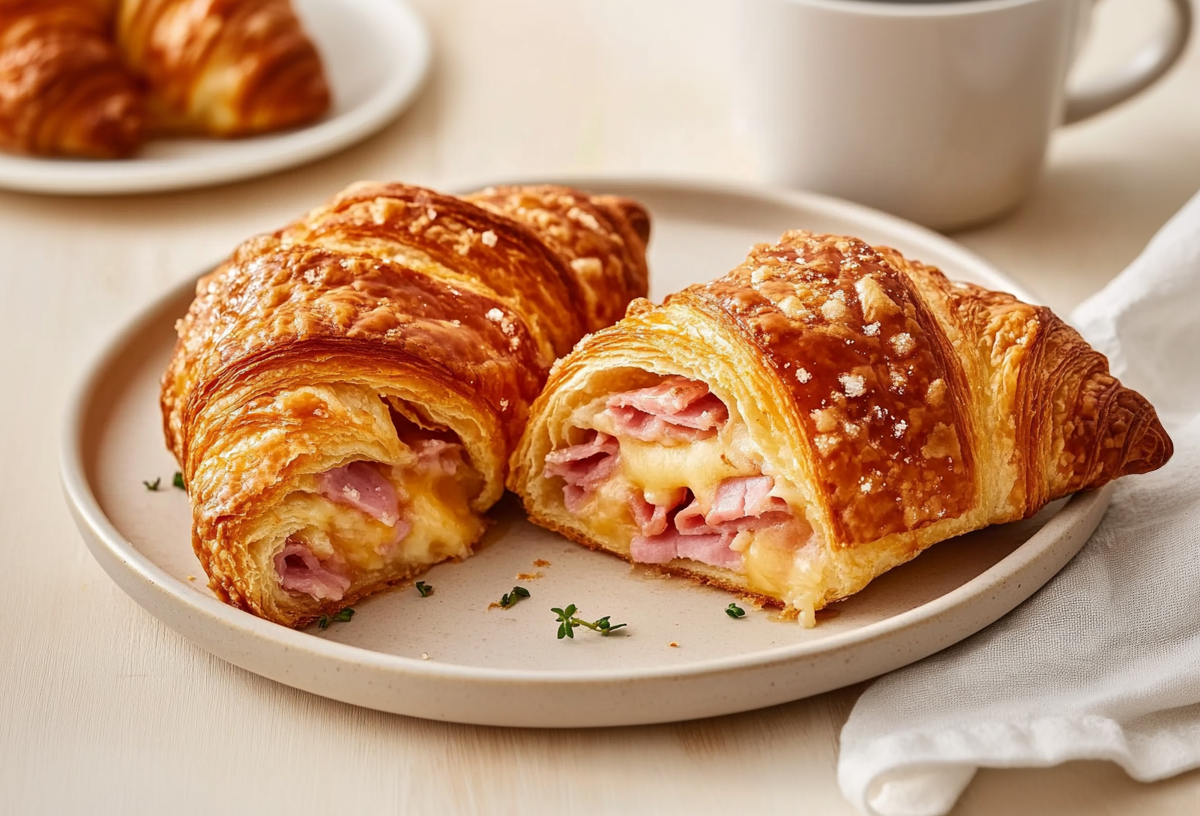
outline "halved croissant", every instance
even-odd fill
[[[1105,359],[1048,309],[1027,305],[1009,295],[947,280],[939,271],[854,238],[789,231],[777,244],[756,246],[742,265],[717,281],[683,290],[658,307],[636,300],[623,321],[590,337],[556,366],[512,461],[509,482],[534,521],[584,544],[786,606],[811,626],[817,609],[861,590],[869,581],[937,542],[984,526],[1029,516],[1053,499],[1164,465],[1173,446],[1148,401],[1110,376]]]
[[[288,0],[121,0],[115,34],[127,63],[147,82],[152,125],[157,131],[202,133],[224,137],[251,135],[300,125],[318,119],[330,106],[330,94],[318,51],[305,33]]]
[[[114,0],[0,0],[0,148],[22,153],[98,158],[118,158],[131,154],[141,145],[145,128],[145,112],[136,79],[123,64],[115,47],[109,40]]]
[[[227,602],[284,625],[298,626],[419,573],[440,560],[466,557],[485,528],[481,515],[501,496],[508,458],[554,359],[572,346],[595,321],[586,303],[602,303],[605,313],[624,306],[630,297],[603,277],[586,279],[544,240],[546,232],[503,214],[508,198],[488,210],[458,198],[403,184],[357,184],[288,228],[245,242],[221,268],[201,280],[190,312],[179,324],[179,342],[163,381],[162,404],[167,444],[180,462],[193,507],[193,545],[215,592]],[[597,264],[619,279],[645,282],[646,213],[633,202],[556,187],[510,188],[523,216],[540,209],[555,213],[573,201],[553,227],[561,246],[589,247]]]

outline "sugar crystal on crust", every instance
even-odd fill
[[[865,380],[863,376],[858,374],[841,374],[839,379],[847,396],[852,397],[858,397],[863,395],[866,391]]]

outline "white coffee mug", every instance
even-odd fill
[[[765,176],[774,183],[831,194],[875,206],[934,228],[948,230],[982,223],[1014,209],[1033,188],[1042,166],[1050,133],[1057,125],[1089,117],[1141,91],[1167,71],[1183,51],[1191,29],[1190,0],[1168,0],[1174,12],[1169,28],[1105,83],[1067,93],[1067,74],[1086,31],[1093,0],[946,0],[916,3],[881,0],[739,0],[740,75],[739,116],[757,146]]]

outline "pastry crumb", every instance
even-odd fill
[[[535,580],[544,577],[544,574],[540,572],[536,572],[528,573],[522,572],[516,574],[516,580]]]
[[[501,604],[497,602],[491,602],[487,609],[489,611],[493,609],[499,609],[503,608]]]
[[[546,567],[551,565],[550,561],[542,559],[536,559],[533,563],[535,567]]]
[[[429,660],[431,659],[429,654],[422,651],[421,655],[421,659],[424,660]]]
[[[668,645],[672,648],[679,648],[679,643],[675,641],[671,641]]]
[[[193,583],[196,579],[196,577],[192,575],[188,575],[187,578],[188,581],[193,581]]]

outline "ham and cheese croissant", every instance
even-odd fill
[[[180,462],[193,507],[193,545],[214,590],[225,601],[284,625],[301,626],[392,584],[407,581],[438,561],[467,556],[485,528],[481,516],[502,494],[507,461],[554,359],[646,288],[645,248],[650,221],[635,202],[549,186],[487,190],[466,200],[403,184],[357,184],[289,227],[244,243],[222,267],[199,282],[195,302],[179,326],[179,342],[163,380],[162,405],[167,443]]]
[[[223,137],[253,135],[308,123],[322,116],[330,106],[330,94],[318,51],[305,33],[288,0],[121,0],[115,34],[127,63],[146,81],[150,94],[148,101],[152,125],[157,131],[199,133]]]
[[[1164,465],[1173,446],[1148,401],[1110,376],[1106,359],[1050,311],[977,286],[949,281],[939,271],[853,238],[789,231],[777,244],[756,246],[742,265],[724,277],[670,296],[661,307],[636,300],[623,321],[588,338],[556,366],[512,461],[509,483],[535,521],[580,543],[788,607],[808,626],[823,606],[859,591],[877,576],[951,536],[1031,515],[1053,499]]]
[[[97,158],[125,157],[140,147],[146,126],[140,88],[109,39],[114,0],[0,0],[0,148],[19,153]]]

